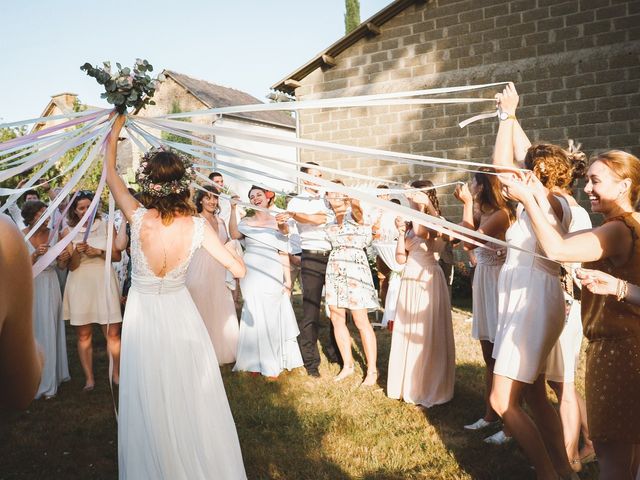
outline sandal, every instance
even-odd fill
[[[370,371],[372,372],[368,372],[364,380],[361,385],[363,387],[373,387],[377,385],[378,376],[378,372],[376,371]]]
[[[353,364],[351,365],[344,365],[344,366],[340,372],[334,379],[335,382],[339,382],[350,376],[354,374],[355,370],[355,365]]]

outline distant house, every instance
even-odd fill
[[[569,137],[580,141],[587,153],[610,148],[621,148],[640,155],[640,130],[637,113],[640,107],[640,30],[638,26],[638,0],[602,1],[568,0],[564,1],[424,0],[396,0],[273,85],[273,89],[306,100],[506,81],[514,81],[521,94],[521,107],[517,114],[532,141],[545,141],[566,145]],[[460,120],[493,108],[484,104],[462,105],[403,106],[301,111],[298,119],[301,138],[464,160],[489,162],[497,130],[496,121],[483,120],[461,130],[457,125]],[[424,168],[304,149],[300,161],[317,161],[325,166],[354,171],[380,177],[409,179],[425,174],[440,183],[467,177],[458,173],[433,172]],[[462,210],[450,194],[443,197],[445,215],[458,216]]]
[[[238,105],[246,105],[264,103],[247,93],[201,80],[170,70],[165,70],[166,81],[160,84],[154,96],[155,105],[148,106],[136,114],[143,117],[151,117],[176,112],[183,112]],[[246,113],[199,116],[189,120],[195,123],[236,128],[241,128],[245,131],[264,132],[287,138],[296,138],[296,123],[294,118],[284,112],[248,112]],[[263,163],[244,158],[231,158],[222,154],[211,158],[212,167],[224,174],[226,183],[237,193],[245,197],[252,182],[266,182],[269,187],[285,191],[294,191],[295,185],[288,182],[278,181],[260,175],[245,173],[218,163],[224,161],[256,169],[270,174],[269,168]],[[297,156],[295,148],[272,145],[218,136],[214,139],[217,144],[253,153],[289,160],[292,165],[283,167],[294,172]],[[77,95],[72,93],[62,93],[53,96],[43,111],[42,117],[53,116],[73,112],[75,104],[78,100]],[[119,164],[129,170],[128,178],[132,181],[131,168],[137,166],[141,153],[133,142],[127,140],[120,143],[118,147]],[[62,122],[63,120],[38,123],[34,126],[33,131]],[[157,136],[161,135],[159,131],[152,131]],[[283,176],[274,171],[273,176]],[[199,159],[198,163],[207,163]],[[204,174],[212,170],[203,170]]]
[[[218,107],[258,104],[264,103],[245,92],[204,81],[170,70],[163,70],[167,80],[159,85],[154,96],[155,105],[148,106],[137,115],[151,117],[173,112],[201,110]],[[245,113],[193,117],[190,122],[232,128],[241,128],[245,131],[265,132],[287,138],[296,138],[296,121],[289,114],[281,112],[249,112]],[[225,182],[236,192],[244,197],[253,181],[266,183],[270,187],[286,191],[295,190],[295,184],[267,179],[263,176],[242,172],[222,165],[215,161],[223,161],[235,163],[261,171],[270,172],[263,162],[257,162],[247,159],[240,160],[223,155],[218,155],[211,160],[216,169],[225,174]],[[262,155],[286,159],[294,163],[297,157],[295,148],[272,145],[218,136],[214,140],[217,144]],[[296,166],[292,164],[287,170],[295,171]],[[134,149],[134,161],[138,152]],[[275,176],[282,176],[278,173],[271,172]]]

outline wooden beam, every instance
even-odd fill
[[[379,26],[371,22],[366,23],[366,28],[368,32],[368,35],[375,36],[379,35],[381,32]]]
[[[322,56],[321,54],[321,59],[324,65],[325,66],[330,68],[336,66],[337,62],[336,62],[335,58],[327,54],[323,54]]]
[[[284,85],[289,88],[294,89],[301,87],[301,83],[291,78],[285,80]]]

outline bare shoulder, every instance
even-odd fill
[[[0,314],[0,330],[6,316],[10,311],[11,304],[10,299],[15,298],[13,293],[21,283],[22,277],[28,276],[30,272],[28,258],[28,252],[22,234],[10,218],[3,214],[0,214],[0,273]]]

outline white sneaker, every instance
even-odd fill
[[[464,429],[471,430],[480,430],[490,426],[498,425],[499,421],[489,422],[485,420],[483,419],[485,418],[481,418],[475,422],[471,424],[467,425],[464,426]]]
[[[500,431],[482,440],[486,443],[496,445],[503,445],[511,441],[512,437],[506,435],[502,429]]]

